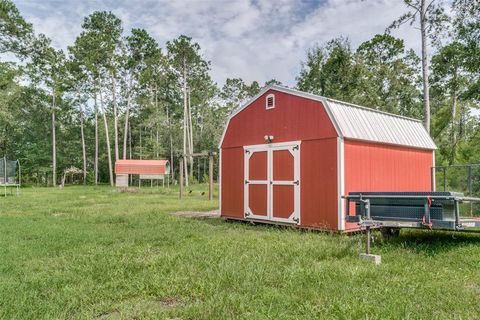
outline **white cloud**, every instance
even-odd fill
[[[337,36],[349,36],[354,47],[378,33],[382,33],[391,22],[405,12],[406,8],[401,1],[381,0],[326,0],[322,2],[285,0],[252,1],[242,0],[228,2],[207,0],[173,1],[165,0],[159,1],[69,0],[45,0],[29,2],[17,1],[17,5],[25,18],[34,24],[35,29],[53,39],[53,45],[64,49],[71,44],[80,32],[83,18],[94,10],[109,10],[122,19],[126,32],[134,27],[144,28],[154,36],[162,46],[167,41],[184,34],[189,35],[201,45],[206,59],[212,60],[212,78],[221,85],[227,77],[240,77],[248,81],[256,80],[261,83],[274,77],[288,85],[294,85],[296,76],[307,49],[316,43],[323,43]],[[417,30],[406,25],[393,33],[405,40],[406,45],[418,51],[419,45]]]

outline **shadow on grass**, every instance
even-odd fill
[[[432,256],[452,250],[456,250],[461,247],[466,247],[472,245],[480,246],[480,232],[465,232],[443,231],[413,230],[403,229],[398,237],[383,239],[379,233],[375,235],[381,239],[374,245],[380,248],[406,249],[416,253],[420,253]]]

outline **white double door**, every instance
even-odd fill
[[[279,222],[300,224],[300,141],[291,142],[249,146],[244,147],[244,214],[246,219],[270,220]]]

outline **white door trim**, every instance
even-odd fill
[[[293,141],[291,142],[274,143],[268,144],[244,146],[244,215],[246,219],[254,219],[274,221],[288,223],[300,224],[300,174],[300,149],[301,141]],[[273,185],[294,185],[294,210],[289,218],[282,218],[274,217],[273,212]],[[273,181],[273,151],[289,150],[292,155],[294,160],[294,180],[281,180]],[[249,184],[267,185],[267,216],[255,215],[249,207]],[[267,152],[267,180],[249,180],[249,164],[250,158],[254,152]]]
[[[269,194],[269,186],[268,163],[268,149],[258,147],[254,148],[248,148],[244,147],[244,217],[246,218],[264,220],[268,220],[269,216],[268,212],[269,208],[268,200]],[[249,206],[249,185],[265,185],[267,188],[267,210],[266,215],[257,215],[253,213]],[[249,165],[251,156],[257,152],[267,152],[267,160],[265,164],[267,167],[267,180],[249,180]]]

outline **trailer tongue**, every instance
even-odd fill
[[[480,231],[480,217],[468,216],[470,217],[462,217],[461,212],[461,203],[480,203],[480,198],[466,197],[461,193],[451,192],[350,192],[345,198],[347,202],[346,222],[356,222],[360,225],[369,229],[370,227],[377,228],[420,228],[454,230],[472,230]],[[355,205],[355,212],[351,215],[350,205],[353,201]]]

